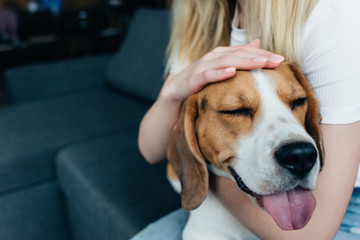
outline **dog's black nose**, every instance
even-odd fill
[[[280,147],[275,153],[275,157],[279,164],[283,167],[288,170],[294,175],[299,178],[304,178],[310,171],[314,165],[316,161],[317,157],[317,152],[315,147],[311,143],[305,142],[298,142],[286,144]]]

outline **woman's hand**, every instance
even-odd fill
[[[284,59],[283,57],[259,48],[260,40],[255,40],[250,43],[245,45],[232,47],[218,47],[206,54],[199,60],[195,62],[180,72],[174,75],[169,75],[161,91],[157,100],[144,117],[140,126],[138,141],[140,150],[147,161],[151,163],[156,163],[166,158],[166,153],[172,130],[178,119],[182,103],[191,95],[199,91],[209,83],[225,80],[235,75],[237,69],[248,70],[266,67],[273,68],[277,67]]]
[[[235,75],[236,69],[247,70],[262,68],[276,68],[285,58],[268,51],[259,48],[260,41],[257,39],[245,45],[230,47],[218,47],[206,54],[199,60],[195,62],[182,71],[175,75],[168,81],[166,81],[160,94],[160,96],[172,101],[183,102],[191,95],[201,90],[206,85],[209,83],[225,80]]]

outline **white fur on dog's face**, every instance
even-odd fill
[[[277,93],[277,82],[270,78],[271,76],[266,75],[260,70],[256,70],[251,72],[255,78],[257,90],[260,94],[261,102],[261,115],[259,120],[250,134],[246,136],[240,136],[235,145],[236,157],[237,160],[233,163],[233,167],[240,176],[246,185],[253,191],[263,195],[290,189],[299,186],[308,189],[314,189],[320,167],[319,156],[315,165],[305,179],[301,180],[295,177],[288,171],[279,165],[274,157],[274,152],[282,145],[286,143],[299,141],[312,143],[316,147],[315,142],[298,121],[290,109],[280,99]]]
[[[294,188],[298,186],[307,189],[311,190],[315,188],[317,178],[320,168],[320,164],[319,153],[315,164],[311,170],[304,179],[299,179],[284,168],[279,165],[274,156],[276,150],[286,143],[301,142],[307,142],[312,144],[316,149],[316,143],[304,128],[305,110],[296,117],[296,113],[291,110],[286,99],[282,95],[281,88],[293,89],[299,95],[303,94],[305,98],[307,93],[302,89],[296,88],[286,81],[280,81],[276,78],[282,76],[269,74],[266,70],[252,70],[253,85],[260,98],[259,108],[256,111],[256,117],[253,117],[252,123],[245,123],[251,126],[251,131],[243,135],[239,134],[233,144],[231,153],[219,153],[217,162],[221,162],[221,154],[226,155],[225,159],[232,159],[228,162],[249,189],[257,194],[264,195],[270,194]],[[218,166],[210,163],[209,167],[215,174],[228,177],[233,180],[233,176],[227,172],[221,164]],[[206,146],[201,141],[202,136],[199,136],[200,145]],[[230,125],[235,123],[229,121]],[[202,149],[206,155],[206,150]],[[202,127],[201,122],[198,126]]]

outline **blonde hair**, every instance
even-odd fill
[[[228,0],[174,0],[173,5],[173,15],[172,32],[167,51],[168,58],[167,71],[176,62],[180,69],[197,60],[205,54],[218,46],[228,46],[230,41],[231,23],[231,18],[228,4]],[[248,42],[257,38],[261,40],[261,48],[271,51],[284,56],[288,62],[290,62],[301,68],[301,40],[302,30],[309,15],[318,0],[246,0],[242,10],[244,19],[243,23],[246,30]]]

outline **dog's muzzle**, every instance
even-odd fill
[[[305,226],[311,217],[316,205],[316,201],[310,190],[304,189],[299,186],[289,189],[277,191],[271,194],[263,195],[254,192],[249,188],[248,188],[234,168],[228,165],[228,168],[235,181],[240,189],[247,194],[255,198],[258,205],[263,208],[272,216],[274,220],[282,230],[292,230],[299,229]],[[275,151],[274,155],[277,162],[280,166],[290,172],[293,177],[302,180],[306,178],[313,168],[318,158],[318,153],[316,148],[311,142],[295,142],[291,143],[287,143],[282,145]]]

